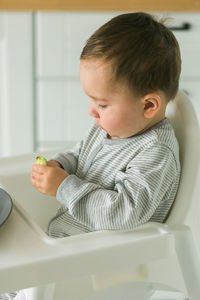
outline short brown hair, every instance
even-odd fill
[[[96,58],[102,58],[108,61],[112,61],[114,80],[124,80],[135,94],[142,96],[150,92],[154,92],[159,90],[164,92],[168,100],[173,99],[176,95],[179,84],[179,78],[181,70],[181,61],[179,45],[174,35],[161,21],[157,21],[154,17],[149,14],[141,12],[123,14],[113,18],[102,26],[87,40],[86,44],[81,53],[81,59]]]

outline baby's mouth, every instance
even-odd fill
[[[97,121],[99,120],[95,120],[97,126],[104,130],[105,131],[107,130]]]
[[[102,128],[102,127],[96,119],[95,121],[97,126]]]
[[[96,124],[97,126],[104,130],[105,130],[100,124]]]

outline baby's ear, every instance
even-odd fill
[[[150,119],[154,117],[159,111],[161,107],[161,99],[159,95],[155,93],[151,93],[146,95],[142,98],[143,106],[144,117],[148,119]]]

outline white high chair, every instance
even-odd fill
[[[95,232],[59,239],[53,239],[47,236],[44,232],[48,220],[54,215],[57,204],[53,197],[48,197],[38,193],[31,185],[29,177],[35,155],[0,159],[0,186],[10,194],[14,203],[14,209],[6,222],[0,229],[0,293],[30,288],[26,290],[28,300],[90,300],[134,299],[140,300],[151,299],[182,299],[199,300],[200,294],[200,236],[199,232],[200,224],[200,203],[199,199],[200,183],[200,133],[199,124],[192,103],[183,93],[179,93],[175,100],[168,107],[168,116],[172,121],[180,146],[182,174],[179,188],[174,205],[165,224],[153,223],[148,223],[131,231],[105,231]],[[170,287],[171,298],[167,298],[165,292]],[[160,295],[156,297],[154,290],[160,290]],[[49,158],[54,153],[43,153]]]

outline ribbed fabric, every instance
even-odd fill
[[[24,290],[20,290],[22,291],[10,293],[0,294],[0,300],[27,300],[27,298],[25,294]]]
[[[172,127],[168,119],[165,119],[160,122],[145,132],[129,138],[114,140],[108,139],[105,131],[95,125],[91,129],[86,137],[73,150],[58,154],[52,158],[58,161],[70,175],[62,182],[58,189],[56,198],[62,204],[56,215],[50,222],[48,228],[48,235],[55,237],[60,237],[98,230],[128,230],[149,221],[163,222],[165,219],[174,200],[177,190],[180,176],[179,147]]]
[[[14,299],[14,298],[17,294],[17,292],[12,292],[14,293],[10,293],[0,294],[0,300],[10,300]]]

